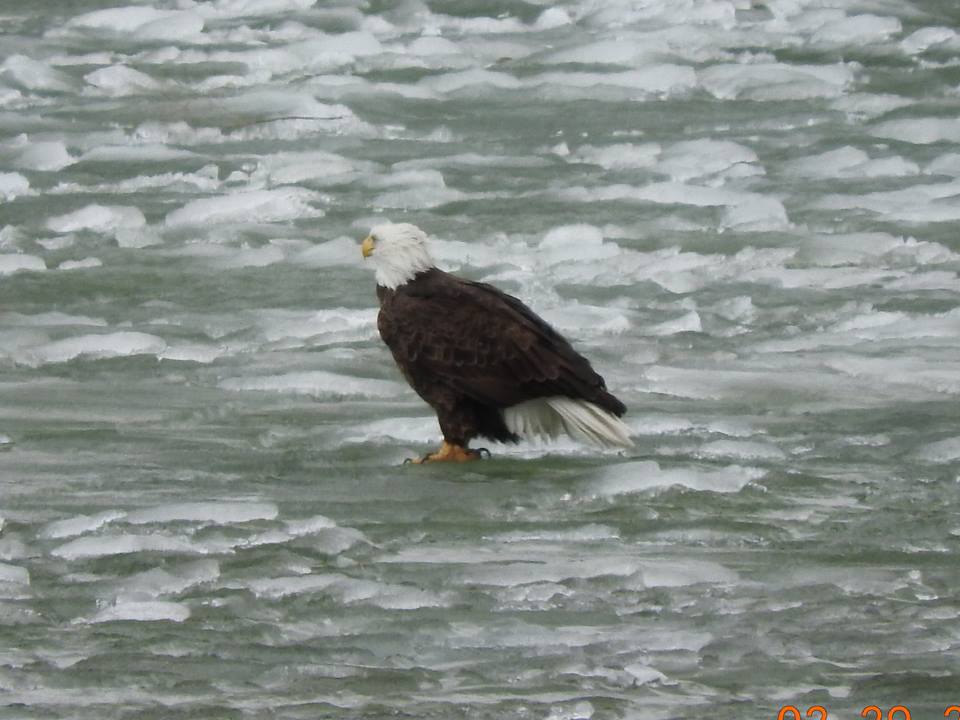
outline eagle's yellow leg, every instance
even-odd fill
[[[421,464],[433,462],[463,462],[481,459],[482,456],[480,451],[470,449],[444,441],[438,450],[419,458],[410,459],[409,462],[416,464]]]

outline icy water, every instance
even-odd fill
[[[821,707],[835,719],[899,705],[925,720],[960,702],[960,485],[960,114],[960,7],[952,0],[579,0],[556,5],[531,1],[174,0],[130,6],[104,0],[3,2],[0,16],[0,718],[91,718],[776,718],[781,706]],[[493,459],[463,467],[402,467],[439,440],[434,418],[403,382],[376,334],[374,283],[357,245],[370,226],[389,218],[423,226],[442,267],[497,284],[527,301],[589,356],[627,406],[636,449],[621,455],[565,443],[491,448]]]

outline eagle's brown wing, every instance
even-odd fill
[[[380,333],[404,373],[416,388],[419,382],[437,382],[484,405],[505,408],[530,399],[559,395],[588,400],[619,416],[626,410],[623,404],[606,391],[603,379],[565,339],[519,300],[487,284],[466,281],[438,270],[430,270],[384,298],[378,323]]]

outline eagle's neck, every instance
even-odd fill
[[[393,290],[405,284],[421,273],[434,267],[434,263],[423,242],[407,242],[399,239],[392,241],[388,249],[381,252],[376,252],[371,256],[375,263],[375,276],[377,285]]]
[[[429,283],[434,275],[443,272],[434,267],[429,268],[429,269],[419,272],[411,279],[394,288],[390,288],[378,282],[376,288],[377,296],[381,306],[388,299],[398,292],[405,292],[412,289],[415,294],[418,288],[425,283]]]

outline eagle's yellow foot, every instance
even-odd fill
[[[423,464],[433,462],[464,462],[481,459],[484,452],[489,456],[489,451],[485,449],[476,450],[453,444],[444,441],[439,450],[421,457],[409,459],[405,461],[414,464]]]

